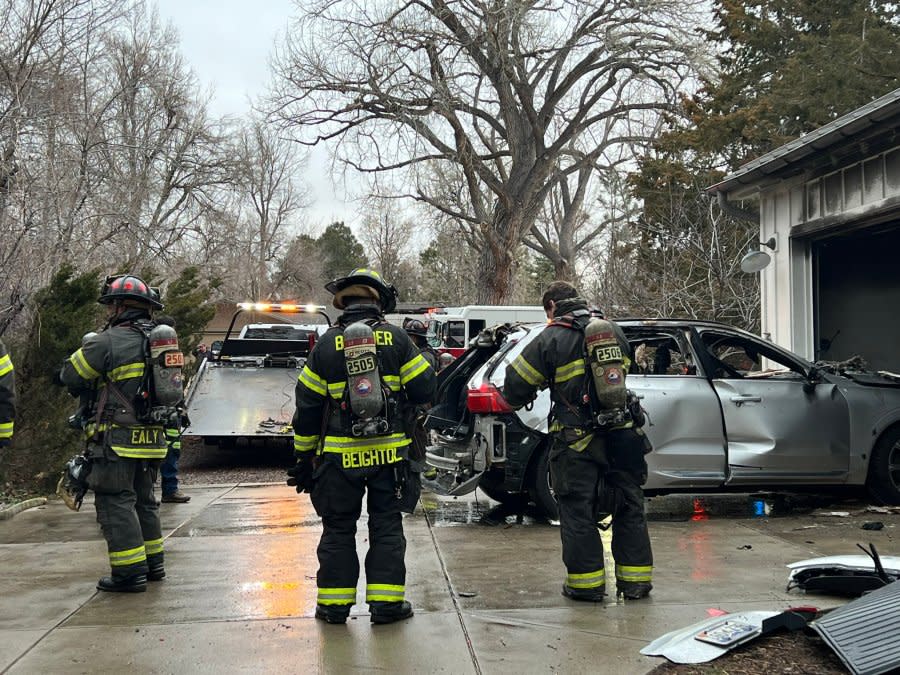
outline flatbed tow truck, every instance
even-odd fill
[[[294,390],[298,376],[318,336],[328,328],[330,321],[323,306],[268,303],[240,303],[232,318],[219,354],[204,360],[188,385],[185,395],[185,405],[189,423],[182,435],[183,440],[201,441],[205,444],[229,447],[239,444],[292,445],[293,435],[291,421],[295,407]],[[243,330],[242,335],[233,335],[235,322],[238,316],[245,311],[314,315],[324,317],[325,322],[312,325],[284,324],[284,330]],[[263,337],[244,337],[255,334]]]

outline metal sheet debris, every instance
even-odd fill
[[[853,674],[858,675],[876,675],[900,670],[900,582],[893,582],[828,613],[823,617],[809,624],[826,641]]]
[[[675,663],[682,664],[704,663],[715,659],[737,646],[759,634],[765,619],[781,614],[779,611],[748,611],[712,617],[686,627],[672,631],[656,639],[639,651],[641,654],[652,656],[662,656]],[[725,620],[737,625],[753,626],[754,632],[745,634],[744,638],[726,646],[721,646],[696,639],[697,635],[721,625]]]

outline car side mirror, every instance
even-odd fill
[[[803,390],[805,394],[810,395],[815,392],[816,385],[822,381],[822,374],[820,369],[814,366],[809,369],[806,375],[805,381],[803,385]]]

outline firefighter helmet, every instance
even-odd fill
[[[384,313],[388,313],[396,309],[397,291],[393,285],[385,282],[377,271],[364,268],[356,268],[349,275],[334,280],[325,285],[325,289],[334,295],[332,302],[334,307],[341,310],[345,309],[345,298],[352,297],[365,297],[371,293],[373,300],[377,299]]]
[[[427,329],[424,323],[417,319],[410,319],[405,322],[403,327],[407,334],[423,337],[427,337]]]
[[[104,282],[98,302],[102,304],[115,304],[126,301],[130,301],[148,306],[155,309],[159,309],[163,307],[158,290],[149,286],[140,278],[134,275],[124,274],[107,276]]]

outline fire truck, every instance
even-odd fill
[[[228,447],[237,444],[252,444],[291,445],[293,436],[291,422],[295,404],[294,389],[299,374],[316,340],[331,325],[324,306],[283,303],[239,303],[218,352],[203,361],[188,385],[185,395],[185,404],[190,423],[183,433],[183,439],[200,439],[206,444]],[[284,323],[249,323],[239,331],[235,330],[236,319],[244,311],[264,314],[288,314],[303,321]]]
[[[470,340],[486,327],[507,323],[537,323],[546,321],[546,315],[542,306],[511,305],[507,306],[471,305],[469,306],[438,308],[425,313],[423,319],[428,327],[429,343],[440,353],[450,353],[455,359],[464,352]]]

